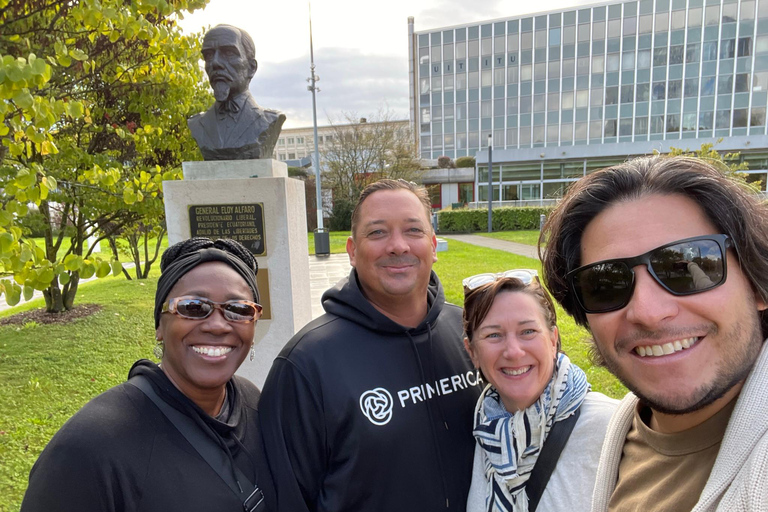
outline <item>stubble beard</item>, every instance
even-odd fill
[[[693,390],[685,396],[664,396],[660,394],[655,396],[642,392],[637,384],[630,379],[615,357],[602,351],[599,344],[595,345],[607,369],[620,380],[622,384],[635,394],[643,404],[660,413],[671,415],[685,415],[702,409],[722,397],[735,386],[746,379],[758,358],[763,342],[759,315],[755,315],[748,327],[736,322],[730,331],[724,334],[718,342],[723,349],[715,376],[708,382]],[[747,336],[749,341],[740,343]],[[708,335],[717,335],[716,331]],[[705,344],[712,341],[705,339]]]

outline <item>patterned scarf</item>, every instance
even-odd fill
[[[487,482],[486,503],[485,509],[490,512],[528,512],[528,498],[525,492],[525,485],[554,422],[566,419],[580,407],[590,387],[585,374],[578,366],[572,364],[565,354],[560,353],[557,357],[552,378],[537,401],[526,409],[512,413],[506,411],[497,391],[489,384],[479,399],[475,414],[474,436],[485,454],[485,473]]]

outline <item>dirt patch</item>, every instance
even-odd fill
[[[46,312],[45,308],[22,312],[11,316],[0,319],[0,326],[5,325],[23,325],[30,322],[34,322],[40,324],[64,324],[69,323],[77,319],[89,316],[101,310],[103,306],[96,304],[85,304],[78,305],[73,308],[62,313],[57,313],[51,314]]]

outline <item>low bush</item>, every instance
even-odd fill
[[[540,214],[548,215],[552,211],[552,207],[504,207],[502,208],[494,208],[492,214],[492,230],[497,231],[539,230]],[[438,227],[440,232],[464,232],[485,231],[487,227],[487,209],[461,209],[459,210],[445,210],[438,212]]]

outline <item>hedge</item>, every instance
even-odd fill
[[[539,230],[540,214],[549,215],[553,207],[504,207],[492,209],[492,230],[497,231],[530,230]],[[471,232],[487,230],[487,209],[460,209],[438,211],[438,231],[443,232]]]

